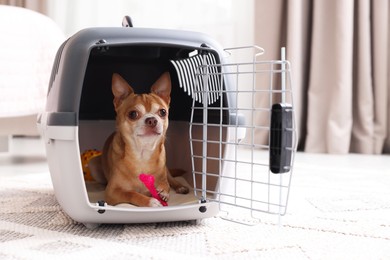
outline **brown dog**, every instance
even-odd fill
[[[164,201],[168,201],[169,197],[170,186],[178,193],[186,194],[190,190],[178,182],[171,176],[166,166],[165,137],[168,126],[168,114],[170,101],[171,83],[169,73],[165,71],[152,86],[150,94],[135,94],[130,85],[118,74],[112,74],[112,90],[114,97],[114,105],[116,113],[116,131],[107,139],[103,150],[102,165],[107,184],[105,195],[106,202],[111,205],[122,203],[129,203],[138,206],[147,206],[156,207],[162,205],[157,199],[150,197],[150,193],[139,179],[140,173],[152,174],[155,178],[155,186],[160,196]]]

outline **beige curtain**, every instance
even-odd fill
[[[283,46],[287,46],[287,58],[292,62],[294,94],[294,104],[296,111],[299,136],[299,149],[309,152],[334,153],[346,153],[350,152],[376,154],[390,153],[390,82],[389,76],[390,64],[390,5],[388,0],[287,0],[257,0],[255,4],[256,30],[255,35],[256,43],[266,49],[266,59],[273,59],[279,56],[279,49]]]
[[[47,14],[47,0],[0,0],[0,4],[3,5],[8,5],[22,7],[33,10],[39,12],[43,14]]]

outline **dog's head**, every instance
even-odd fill
[[[114,73],[112,77],[112,90],[114,97],[114,101],[113,101],[116,113],[117,129],[121,134],[123,138],[132,142],[136,142],[141,145],[147,143],[152,145],[156,144],[158,140],[164,138],[168,125],[168,117],[171,88],[171,82],[169,73],[165,72],[160,77],[152,86],[149,94],[135,94],[133,89],[119,74]]]

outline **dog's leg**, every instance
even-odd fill
[[[97,182],[101,184],[106,184],[107,182],[107,180],[104,173],[102,163],[102,155],[100,155],[93,158],[89,161],[89,166],[92,178]]]
[[[157,199],[149,197],[135,191],[124,191],[120,189],[115,189],[115,191],[111,193],[106,193],[106,202],[110,205],[116,205],[122,203],[128,203],[136,206],[143,207],[161,207],[162,205]]]
[[[182,194],[188,194],[189,190],[189,188],[183,185],[178,181],[174,179],[168,171],[168,179],[169,185],[177,192],[175,193]]]
[[[156,179],[155,186],[156,184],[156,189],[161,199],[167,202],[169,199],[170,186],[166,178],[161,179],[163,180]]]

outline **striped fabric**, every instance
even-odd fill
[[[212,104],[219,99],[219,93],[222,87],[222,80],[220,70],[220,66],[218,65],[214,54],[207,52],[207,54],[199,54],[186,59],[172,60],[171,61],[175,68],[178,76],[180,87],[194,99],[201,103]]]

